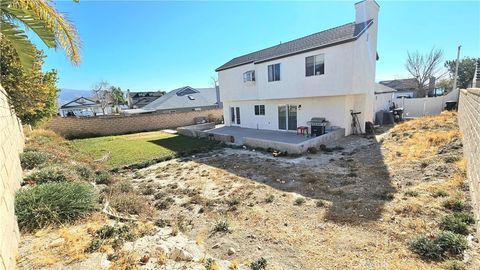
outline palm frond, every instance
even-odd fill
[[[37,17],[36,14],[28,10],[24,10],[7,7],[2,8],[2,12],[5,12],[6,16],[12,20],[17,20],[21,22],[28,28],[35,32],[39,38],[43,41],[46,46],[50,48],[56,48],[57,46],[56,41],[56,37],[53,31],[49,28],[47,24]]]
[[[50,5],[48,0],[7,0],[12,1],[11,8],[24,10],[42,21],[55,35],[57,44],[65,50],[66,54],[70,59],[73,64],[78,65],[80,62],[80,40],[76,29],[66,18],[63,14],[58,12],[54,7]]]
[[[24,31],[20,29],[15,25],[3,20],[0,20],[0,32],[2,37],[8,40],[16,51],[20,61],[22,65],[26,71],[30,71],[33,67],[34,63],[34,58],[36,50],[34,45],[30,42]]]

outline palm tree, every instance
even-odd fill
[[[51,0],[0,0],[0,40],[4,38],[9,41],[14,48],[24,69],[31,70],[34,61],[35,47],[27,37],[25,30],[31,30],[40,38],[47,47],[52,48],[61,47],[65,52],[67,56],[74,65],[80,64],[80,41],[76,29],[66,18],[64,14],[58,12],[51,4]]]

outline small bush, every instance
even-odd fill
[[[270,194],[265,200],[266,203],[272,203],[274,200],[274,195]]]
[[[462,234],[464,235],[468,234],[468,225],[462,217],[453,215],[446,215],[442,220],[440,224],[440,228],[444,230],[450,231],[458,234]]]
[[[141,193],[144,195],[153,195],[155,193],[155,189],[150,185],[146,185],[146,186],[142,188]]]
[[[406,191],[404,194],[409,197],[416,197],[420,194],[419,193],[415,191],[409,190],[410,191]]]
[[[98,184],[103,184],[107,185],[111,183],[111,179],[110,175],[107,171],[101,170],[95,172],[95,183]]]
[[[326,202],[322,200],[318,200],[316,203],[316,206],[319,207],[324,207],[328,204]]]
[[[447,199],[447,200],[443,202],[443,207],[450,210],[459,212],[464,210],[465,209],[465,205],[464,202],[458,199]]]
[[[218,220],[214,226],[214,231],[217,232],[231,232],[230,225],[227,220],[220,220],[219,222]]]
[[[306,201],[306,199],[302,197],[300,197],[298,198],[294,201],[295,206],[296,205],[301,205],[305,203]]]
[[[157,202],[155,205],[156,208],[160,210],[164,210],[169,209],[174,202],[175,202],[173,198],[169,197],[167,197],[163,199],[158,201]]]
[[[98,239],[92,239],[89,244],[89,245],[86,249],[86,251],[91,253],[96,251],[99,250],[102,244],[102,241]]]
[[[250,268],[253,270],[265,270],[267,267],[267,263],[266,259],[262,257],[263,258],[258,259],[258,260],[251,263]]]
[[[88,165],[84,164],[78,164],[73,167],[74,169],[82,179],[89,181],[93,178],[93,171]]]
[[[114,194],[110,197],[110,205],[116,210],[120,212],[125,213],[136,215],[145,215],[150,214],[151,209],[145,199],[133,192],[128,192],[130,193]]]
[[[31,180],[38,184],[52,182],[60,182],[73,181],[79,178],[67,167],[63,167],[59,165],[53,165],[49,166],[43,168],[29,176],[29,180]]]
[[[465,264],[463,262],[457,261],[452,261],[446,264],[446,270],[465,270],[466,268]]]
[[[453,256],[460,256],[467,247],[467,242],[465,238],[461,235],[456,234],[451,232],[442,232],[437,235],[428,235],[430,236],[423,235],[417,238],[413,239],[410,243],[410,249],[414,252],[419,255],[424,259],[429,260],[441,260]]]
[[[26,230],[30,230],[44,227],[51,224],[58,224],[72,221],[82,216],[95,209],[96,205],[96,197],[92,187],[86,184],[69,182],[63,183],[50,183],[38,185],[23,189],[16,194],[15,201],[15,209],[18,220],[19,227]]]
[[[449,195],[448,193],[442,190],[439,190],[432,194],[432,196],[436,198],[441,197],[448,197]]]
[[[240,204],[240,199],[236,197],[234,197],[226,201],[227,205],[228,203],[228,206],[232,207]]]
[[[33,150],[28,150],[21,154],[20,155],[20,159],[22,168],[25,169],[33,169],[45,164],[52,157],[46,153],[40,152]]]

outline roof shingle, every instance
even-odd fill
[[[241,56],[234,58],[215,70],[219,71],[250,63],[259,63],[299,53],[311,50],[335,45],[355,40],[372,24],[372,19],[365,22],[356,24],[354,22],[326,30],[310,35],[274,46]]]

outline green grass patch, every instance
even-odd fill
[[[109,168],[117,168],[134,164],[138,164],[147,163],[152,160],[157,160],[209,151],[221,147],[218,142],[194,138],[161,132],[146,132],[133,134],[73,140],[72,143],[78,150],[90,156],[94,159],[99,159],[108,154],[109,158],[103,163]]]

